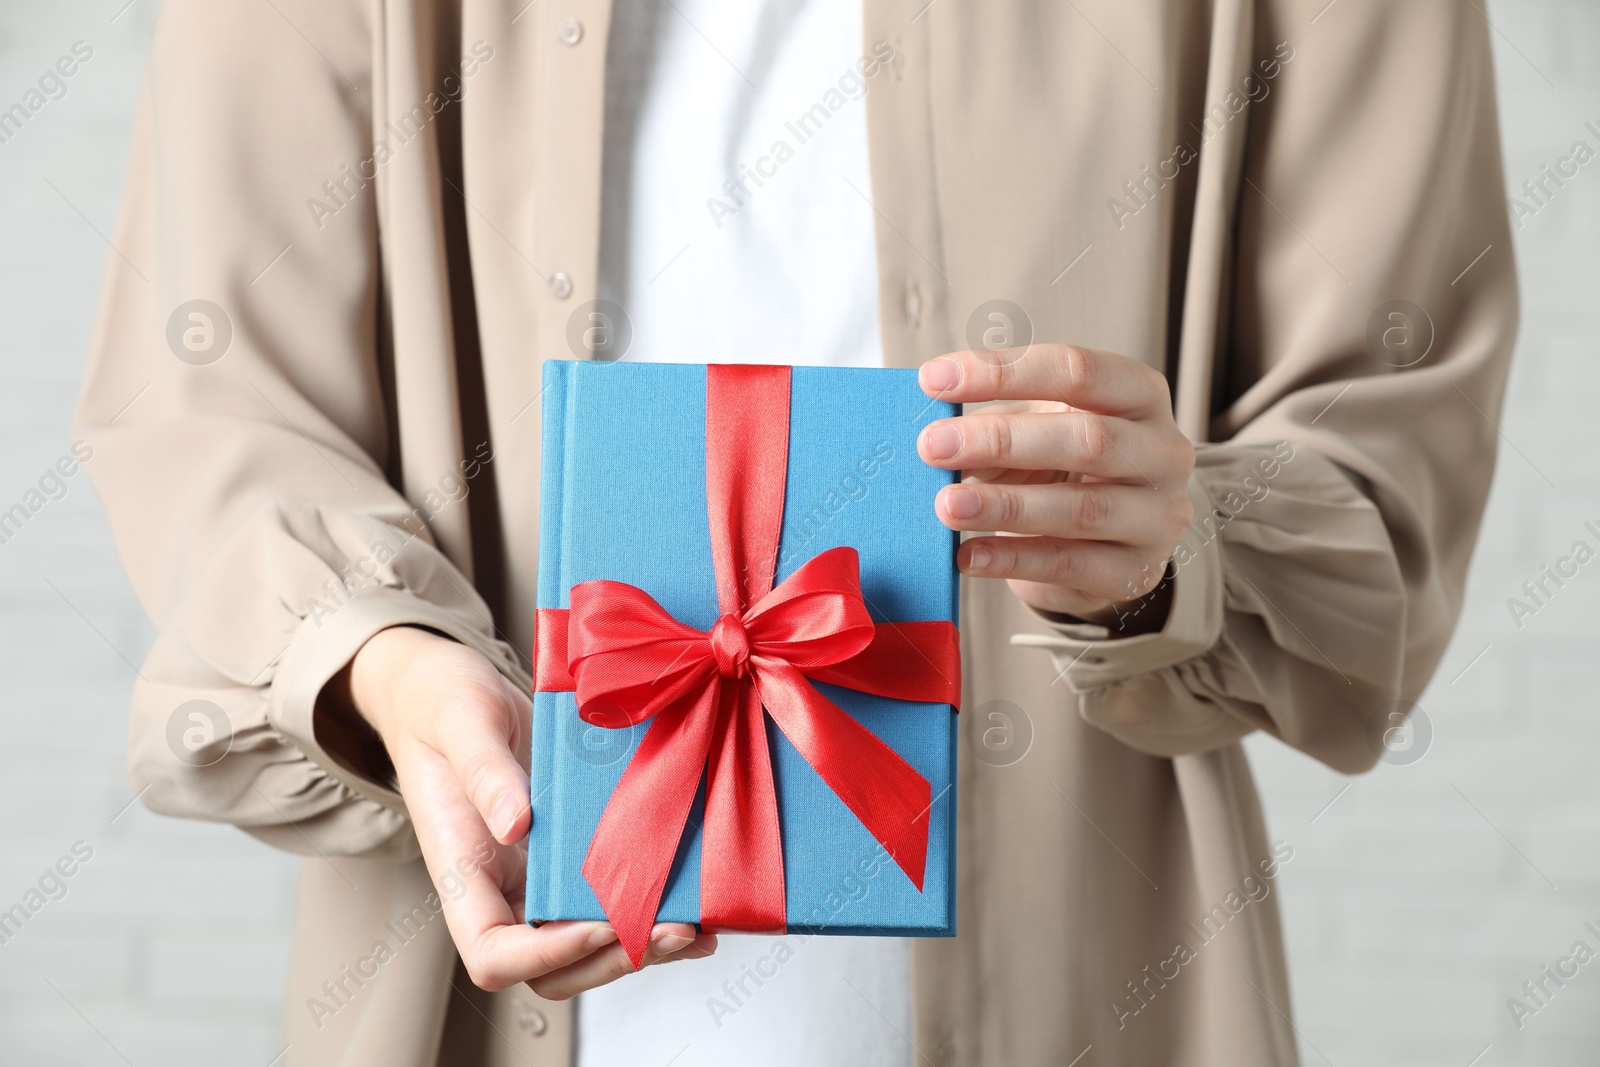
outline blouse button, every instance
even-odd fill
[[[917,328],[920,324],[922,305],[920,290],[915,282],[910,282],[905,290],[903,308],[906,320],[911,327]]]
[[[582,22],[575,18],[569,18],[560,22],[557,27],[557,36],[561,43],[569,47],[576,46],[582,39],[584,30]]]
[[[548,1031],[548,1023],[546,1017],[534,1005],[524,1002],[517,1002],[518,1023],[521,1028],[532,1037],[541,1037]]]
[[[548,288],[553,297],[559,300],[565,300],[570,296],[573,290],[573,285],[570,276],[564,272],[556,272],[548,278]]]

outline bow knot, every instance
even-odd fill
[[[749,673],[749,661],[750,647],[748,637],[742,620],[731,612],[719,618],[710,633],[710,644],[719,675],[729,678],[741,678]]]

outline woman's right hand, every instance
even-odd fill
[[[552,921],[533,928],[522,920],[526,864],[522,842],[530,824],[527,763],[531,701],[472,648],[422,629],[402,626],[383,630],[368,640],[352,661],[348,674],[348,699],[381,736],[392,760],[426,865],[437,887],[452,870],[466,891],[440,895],[445,921],[474,984],[492,992],[524,981],[542,997],[558,1001],[617,979],[634,970],[609,923],[592,921]],[[717,939],[686,924],[657,924],[644,964],[710,956]]]

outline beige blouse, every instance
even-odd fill
[[[962,586],[966,686],[959,791],[959,938],[918,943],[915,960],[917,1063],[1243,1066],[1297,1062],[1273,880],[1295,843],[1269,841],[1239,737],[1261,729],[1347,773],[1373,765],[1393,702],[1417,697],[1448,641],[1488,484],[1516,306],[1486,26],[1476,7],[1451,0],[1376,2],[1085,0],[866,0],[863,53],[893,54],[867,92],[885,359],[904,367],[965,346],[995,299],[1023,309],[1035,341],[1082,343],[1142,358],[1172,379],[1180,424],[1200,446],[1195,523],[1177,554],[1173,608],[1162,632],[1120,640],[1037,617],[994,581]],[[131,578],[160,634],[132,694],[131,777],[155,811],[227,822],[306,859],[284,1022],[285,1064],[568,1064],[570,1014],[524,989],[482,995],[462,977],[436,905],[459,871],[426,871],[378,745],[316,713],[317,693],[373,632],[400,623],[430,626],[477,648],[526,685],[536,561],[540,360],[586,355],[572,320],[596,294],[606,0],[285,0],[236,4],[167,0],[160,14],[77,427]],[[183,743],[195,707],[216,709],[211,742]],[[984,743],[1001,715],[1017,747]]]

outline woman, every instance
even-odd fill
[[[1240,737],[1262,729],[1346,773],[1372,766],[1403,703],[1422,691],[1449,637],[1490,476],[1516,306],[1485,22],[1471,5],[1229,1],[1206,6],[911,3],[726,5],[475,0],[217,5],[169,0],[161,14],[79,422],[134,584],[161,632],[133,693],[132,774],[146,804],[168,814],[226,821],[304,858],[281,1063],[923,1062],[941,1064],[1292,1064],[1297,1062],[1273,880],[1295,843],[1268,840]],[[519,922],[537,507],[540,360],[618,357],[920,366],[930,396],[1025,402],[944,422],[917,442],[921,460],[971,473],[935,503],[948,526],[980,533],[961,548],[965,682],[956,939],[837,941],[731,1023],[702,1015],[731,965],[772,945],[663,924],[645,961],[710,959],[609,984],[632,970],[605,924]]]

